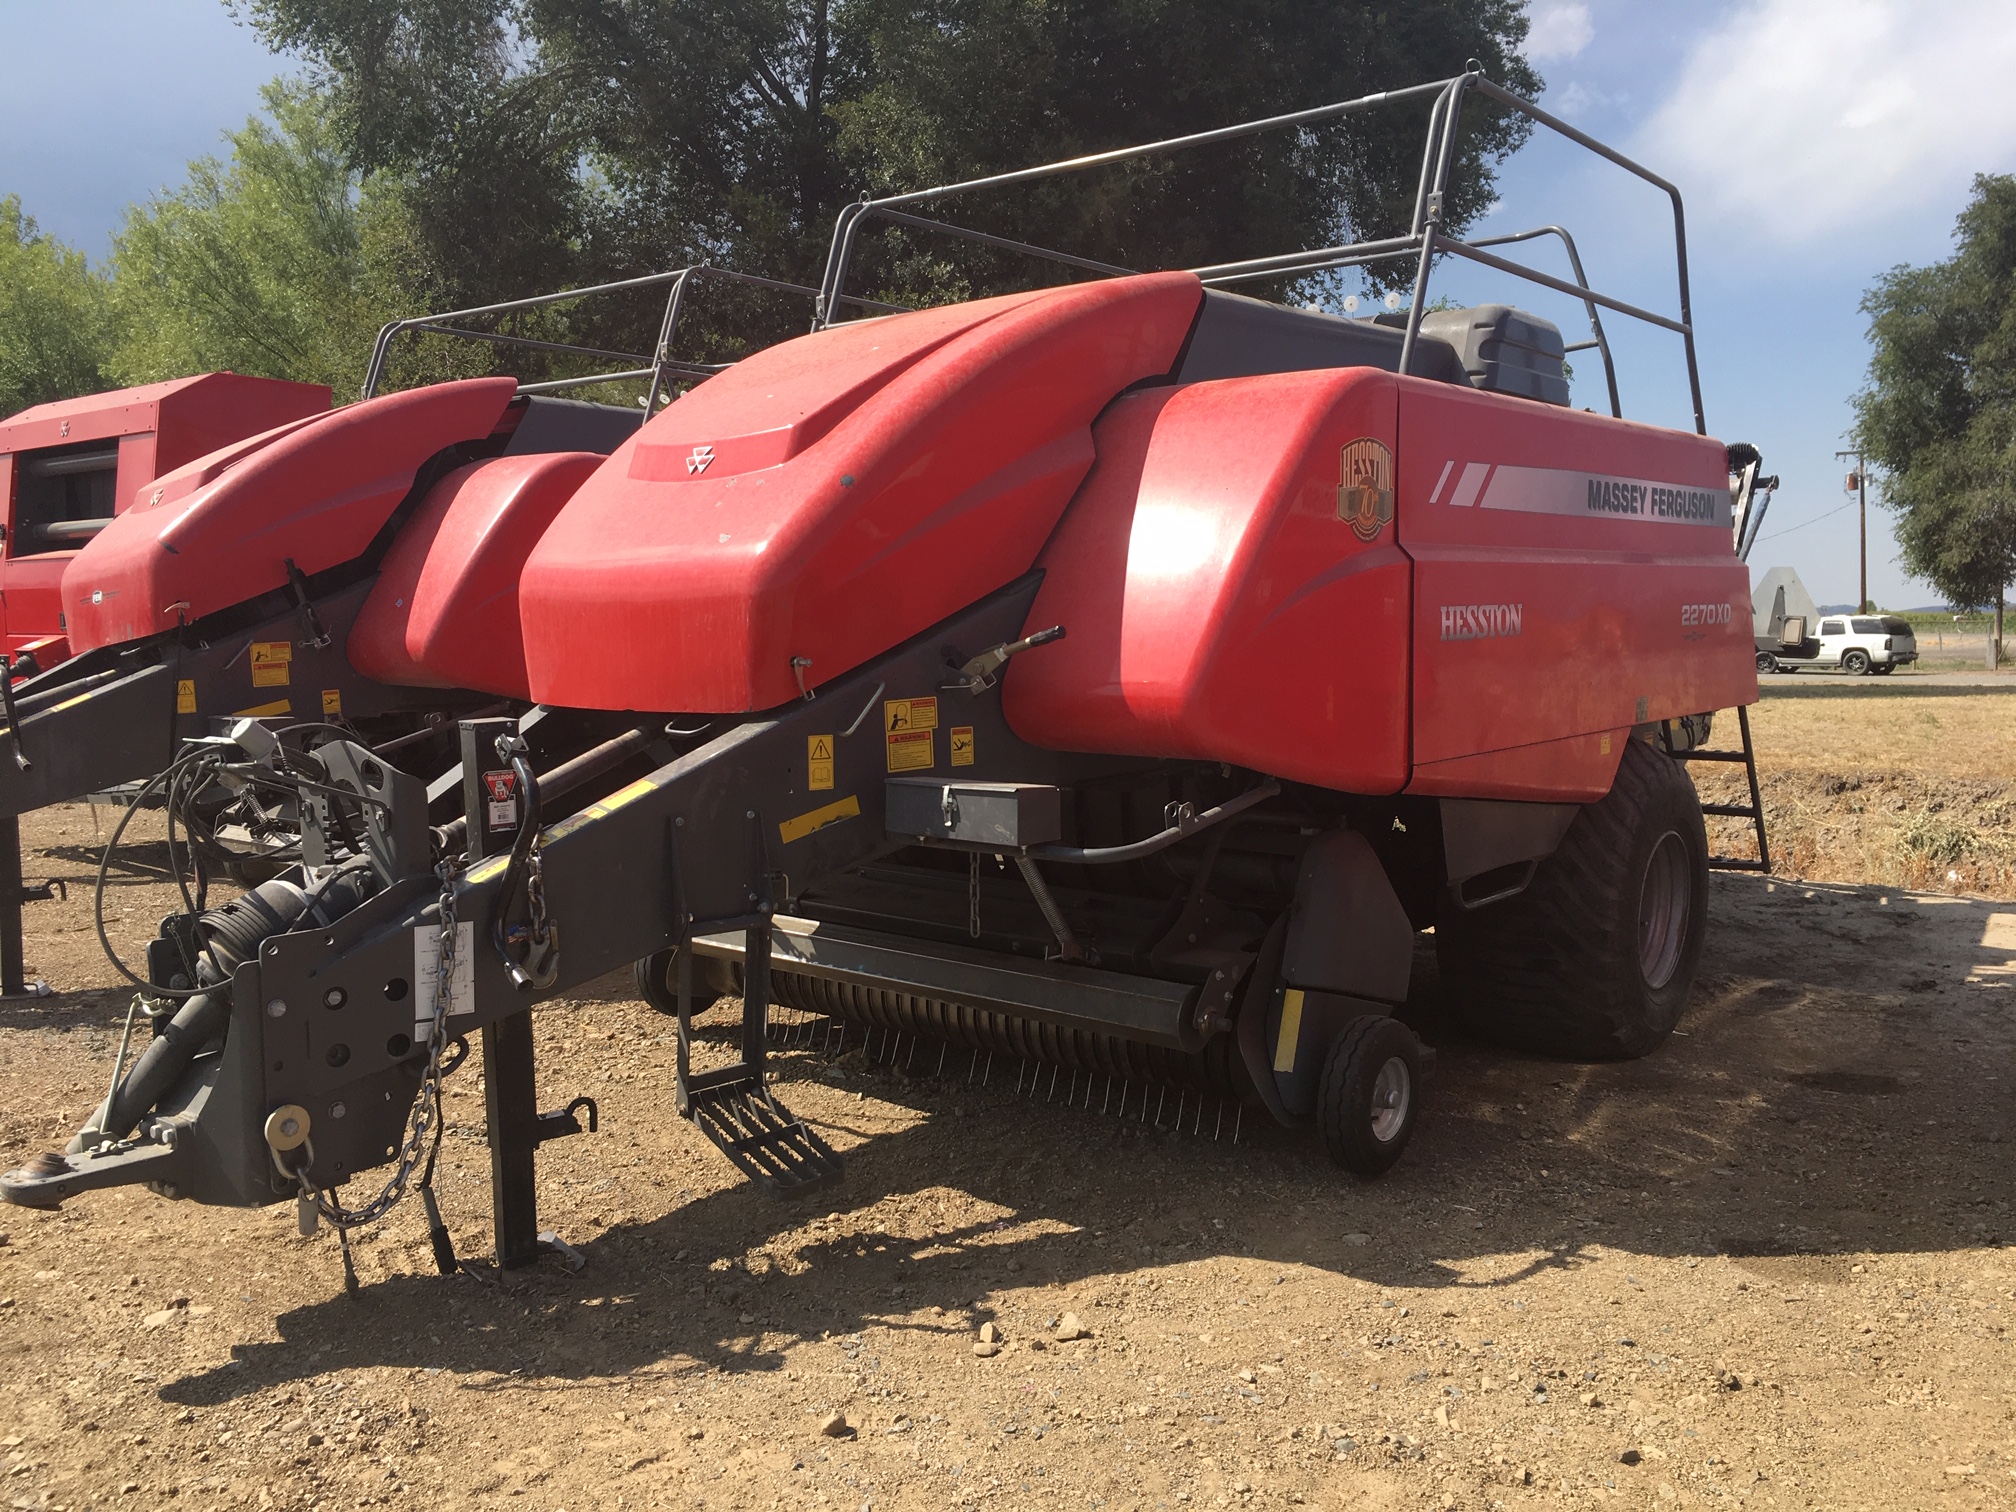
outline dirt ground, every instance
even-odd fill
[[[784,1050],[780,1094],[850,1157],[845,1185],[797,1207],[754,1193],[670,1108],[670,1026],[616,982],[538,1013],[542,1105],[597,1097],[602,1132],[547,1145],[540,1156],[542,1220],[587,1256],[578,1275],[551,1261],[500,1280],[435,1275],[415,1204],[360,1237],[361,1301],[345,1297],[333,1236],[298,1237],[292,1209],[207,1210],[131,1190],[87,1196],[56,1215],[0,1208],[0,1503],[19,1507],[953,1508],[972,1505],[1140,1508],[1989,1507],[2016,1502],[2016,1228],[2007,1147],[2016,1130],[2003,1078],[2016,1034],[2016,905],[1947,894],[1718,875],[1708,955],[1684,1031],[1646,1061],[1593,1067],[1514,1057],[1446,1030],[1427,953],[1409,1015],[1441,1049],[1423,1126],[1399,1167],[1373,1184],[1337,1173],[1309,1138],[1186,1104],[1182,1132],[1111,1112],[1113,1091],[903,1042]],[[68,878],[71,899],[29,906],[29,964],[58,994],[0,1004],[0,1166],[60,1145],[102,1093],[126,1000],[90,935],[93,817],[80,807],[28,819],[29,874]],[[454,1077],[443,1201],[464,1255],[489,1247],[480,1065]],[[132,954],[171,902],[155,845],[107,889],[113,938]],[[1829,702],[1767,702],[1758,719],[1789,774],[1803,738],[1824,755]],[[1904,776],[2003,791],[1996,766],[1939,769],[1919,750]],[[1892,781],[1902,764],[1856,760],[1839,740],[1812,771]],[[976,1329],[991,1321],[1006,1343],[976,1357]],[[1067,1312],[1090,1337],[1055,1342]]]

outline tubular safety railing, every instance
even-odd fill
[[[1683,341],[1695,430],[1707,434],[1692,317],[1683,203],[1676,185],[1487,78],[1473,61],[1467,72],[1449,79],[1182,136],[880,198],[865,195],[840,210],[815,306],[814,331],[832,325],[841,307],[862,303],[844,289],[862,228],[872,219],[946,235],[1110,277],[1136,271],[909,213],[905,209],[965,194],[995,190],[1286,128],[1301,127],[1398,104],[1433,98],[1410,232],[1404,236],[1287,253],[1191,269],[1208,286],[1289,277],[1412,258],[1416,265],[1398,372],[1409,373],[1437,257],[1458,257],[1575,298],[1589,318],[1591,339],[1570,345],[1569,351],[1596,349],[1602,357],[1612,414],[1622,417],[1615,363],[1598,308],[1675,332]],[[1678,299],[1677,319],[1592,289],[1573,239],[1563,227],[1553,225],[1466,241],[1442,230],[1448,183],[1456,161],[1463,105],[1473,92],[1546,127],[1667,194],[1673,213]],[[1574,277],[1567,280],[1487,250],[1551,236],[1562,242]]]
[[[628,363],[634,366],[520,385],[519,393],[547,393],[624,380],[650,379],[642,407],[647,415],[654,413],[670,376],[706,377],[722,370],[725,365],[677,360],[671,356],[690,288],[699,281],[711,280],[817,298],[818,291],[810,287],[702,264],[634,278],[453,311],[410,317],[389,322],[377,333],[360,397],[374,398],[384,380],[388,357],[395,338],[410,331],[484,343]],[[459,322],[655,286],[669,286],[652,354],[639,354],[463,326]],[[852,307],[888,313],[901,312],[905,307],[854,296],[844,296],[840,302]]]

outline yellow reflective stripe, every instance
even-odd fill
[[[1305,995],[1302,990],[1290,988],[1285,991],[1273,1069],[1280,1073],[1293,1073]]]
[[[851,796],[781,823],[779,827],[783,841],[787,844],[806,837],[826,826],[845,819],[859,816],[861,811],[857,797]]]
[[[278,701],[236,711],[232,717],[242,717],[259,718],[285,716],[291,713],[291,701],[283,699]]]

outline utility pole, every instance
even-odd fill
[[[1857,613],[1868,613],[1870,608],[1867,584],[1866,474],[1863,452],[1859,448],[1835,452],[1837,460],[1854,459],[1855,467],[1846,480],[1846,490],[1855,493],[1858,499],[1859,542],[1860,548],[1860,591],[1857,608]]]

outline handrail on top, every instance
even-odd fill
[[[896,208],[1075,173],[1155,154],[1172,152],[1293,126],[1303,126],[1433,95],[1412,226],[1407,236],[1283,254],[1190,270],[1208,284],[1287,276],[1413,256],[1418,260],[1398,371],[1409,373],[1437,254],[1455,255],[1579,299],[1588,314],[1593,339],[1574,348],[1596,347],[1603,358],[1612,414],[1622,416],[1612,351],[1597,312],[1599,307],[1675,332],[1682,337],[1696,431],[1707,434],[1692,316],[1683,204],[1676,185],[1491,80],[1474,61],[1464,73],[1444,80],[1176,137],[878,198],[866,194],[840,209],[816,299],[813,330],[832,325],[841,305],[862,303],[843,289],[861,227],[872,217],[939,232],[1109,276],[1121,276],[1129,270],[944,222],[896,212]],[[1668,194],[1673,208],[1679,312],[1677,320],[1590,288],[1575,242],[1564,228],[1554,225],[1466,242],[1440,229],[1466,96],[1473,91],[1528,117]],[[1552,235],[1562,242],[1575,278],[1562,279],[1484,250]]]

